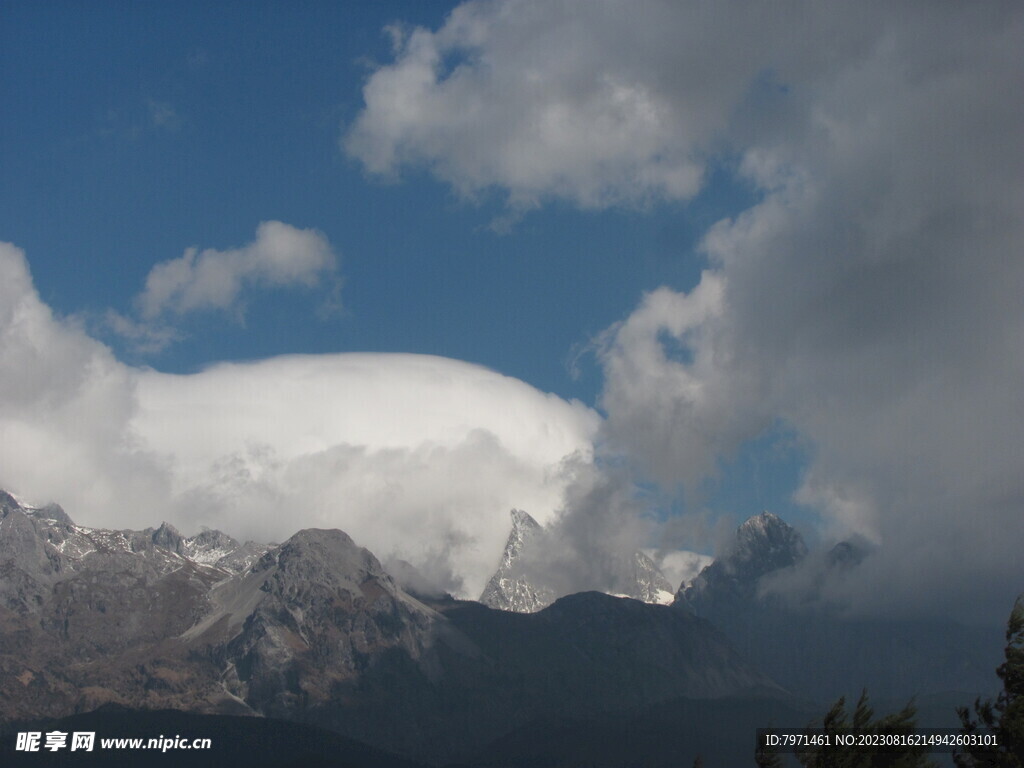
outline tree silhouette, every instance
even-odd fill
[[[828,745],[812,745],[801,747],[797,752],[797,759],[804,768],[934,768],[935,764],[928,759],[928,750],[926,746],[908,746],[899,748],[867,746],[849,747],[837,745],[837,736],[912,734],[915,728],[916,709],[912,701],[901,710],[876,720],[865,689],[861,695],[852,714],[852,721],[846,710],[845,698],[841,697],[824,716],[820,728],[815,730],[829,736]]]
[[[954,754],[954,762],[961,768],[1024,768],[1024,594],[1017,599],[1009,618],[1006,633],[1005,661],[995,671],[1004,684],[995,701],[975,699],[973,718],[968,707],[959,707],[957,711],[965,734],[995,735],[997,746],[970,746]]]

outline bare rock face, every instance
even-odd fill
[[[482,592],[479,602],[496,609],[521,613],[532,613],[551,605],[559,595],[546,584],[542,575],[531,570],[529,557],[536,556],[536,548],[544,543],[546,532],[533,517],[524,511],[513,508],[511,512],[512,527],[498,568]],[[669,604],[673,598],[673,588],[651,558],[641,552],[636,552],[628,563],[622,563],[621,589],[614,594],[648,603]]]
[[[0,717],[53,716],[113,701],[136,704],[152,699],[145,687],[154,681],[136,656],[140,648],[152,667],[153,649],[190,626],[209,610],[207,592],[225,573],[196,564],[154,542],[153,531],[114,531],[77,527],[57,505],[38,508],[24,506],[7,494],[0,493],[0,681]],[[192,702],[191,691],[184,698]]]
[[[512,527],[498,568],[486,586],[479,600],[483,604],[496,609],[525,613],[535,612],[551,604],[556,598],[554,591],[542,585],[533,583],[521,567],[521,559],[531,543],[543,536],[543,528],[525,511],[513,509],[511,513]]]
[[[342,688],[357,689],[384,658],[405,659],[406,673],[425,680],[437,672],[432,648],[447,632],[437,629],[440,616],[401,590],[375,557],[338,530],[306,530],[276,547],[240,542],[216,530],[187,538],[167,523],[140,531],[95,529],[76,525],[59,507],[32,508],[3,493],[0,505],[0,719],[58,716],[110,703],[136,708],[170,707],[201,712],[280,714],[293,719],[330,707]]]
[[[51,586],[68,567],[66,559],[40,535],[43,528],[37,520],[26,513],[15,499],[5,492],[0,491],[0,606],[20,615],[40,611]]]
[[[193,648],[204,648],[226,668],[225,684],[231,693],[261,712],[287,714],[297,707],[307,708],[328,704],[338,684],[355,680],[383,655],[397,651],[415,662],[423,657],[429,646],[436,614],[402,591],[368,550],[357,546],[345,533],[335,530],[303,530],[265,555],[243,574],[227,580],[211,592],[212,611],[182,637]]]
[[[765,512],[750,518],[738,528],[734,542],[727,552],[702,570],[692,583],[682,587],[676,597],[677,603],[687,606],[701,616],[704,605],[747,602],[755,599],[759,583],[764,576],[798,564],[807,554],[807,547],[799,533],[773,513]]]
[[[645,603],[664,604],[671,603],[674,596],[673,587],[651,558],[641,552],[636,552],[632,564],[632,577],[630,585],[631,589],[625,595]]]
[[[234,573],[242,573],[272,547],[252,541],[241,543],[229,535],[217,530],[208,529],[194,536],[183,540],[180,553],[194,562],[215,567]]]
[[[173,552],[180,555],[183,551],[184,537],[172,526],[168,523],[164,522],[151,534],[151,539],[153,544]]]

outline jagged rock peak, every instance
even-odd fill
[[[766,568],[773,570],[793,564],[807,555],[807,547],[799,533],[775,514],[765,511],[760,514],[750,518],[738,528],[736,542],[728,557],[734,561],[747,561],[755,559]]]
[[[304,529],[295,534],[277,549],[272,550],[262,557],[255,568],[259,570],[276,564],[279,573],[292,579],[318,581],[329,583],[360,584],[372,579],[388,584],[395,591],[397,587],[376,557],[368,550],[359,546],[345,533],[336,529]]]
[[[807,547],[800,534],[775,514],[763,512],[744,522],[738,529],[733,544],[724,555],[703,569],[689,586],[682,586],[676,596],[676,604],[701,612],[701,604],[709,602],[734,601],[749,601],[755,597],[759,580],[766,574],[795,565],[807,555]]]
[[[24,510],[17,500],[12,495],[5,491],[0,490],[0,518],[6,517],[9,514],[14,511],[24,512]]]
[[[4,516],[9,512],[15,510],[34,517],[69,525],[74,523],[61,506],[52,502],[37,508],[18,499],[13,495],[0,489],[0,516]]]
[[[156,545],[177,553],[181,555],[183,548],[184,538],[175,527],[166,522],[162,522],[160,526],[152,533],[152,542]]]
[[[235,539],[222,531],[215,529],[205,528],[199,533],[187,540],[197,546],[204,545],[209,545],[228,546],[232,545],[236,546],[240,543]]]
[[[36,507],[19,500],[13,495],[0,488],[0,517],[5,517],[9,512],[16,511],[43,520],[49,520],[66,525],[75,525],[72,520],[59,504],[55,504],[51,502],[40,507]]]
[[[500,610],[528,613],[535,612],[550,604],[555,598],[554,592],[545,586],[534,584],[522,571],[522,554],[529,544],[543,534],[543,529],[535,519],[523,510],[513,509],[510,514],[512,521],[512,527],[498,568],[483,591],[479,601],[485,605]]]
[[[519,527],[523,527],[535,529],[539,529],[541,526],[530,514],[523,510],[513,508],[510,512],[510,516],[513,524],[513,528]]]
[[[512,521],[512,528],[503,555],[503,564],[510,562],[521,553],[526,543],[536,535],[543,531],[542,526],[527,512],[517,509],[512,509],[510,513]]]
[[[61,506],[55,503],[49,503],[35,510],[38,516],[43,518],[67,525],[74,525],[74,522]]]
[[[540,549],[549,533],[527,513],[513,508],[511,512],[512,526],[500,564],[481,595],[479,602],[499,610],[529,613],[539,611],[554,601],[556,593],[544,576],[544,564],[537,561],[540,555],[552,556],[551,546],[546,554]],[[669,604],[673,597],[673,588],[652,559],[639,550],[630,557],[626,556],[617,564],[619,568],[618,580],[612,593],[649,603]]]
[[[241,573],[266,553],[273,546],[247,541],[243,544],[234,538],[216,529],[204,529],[199,534],[184,539],[179,553],[199,564],[214,566],[233,573]]]
[[[794,530],[777,515],[768,511],[763,511],[759,514],[751,517],[741,524],[737,530],[737,537],[741,539],[768,538]]]
[[[673,587],[651,558],[642,552],[637,551],[634,556],[632,577],[633,587],[626,595],[647,603],[653,603],[666,604],[671,603],[674,596]]]
[[[496,576],[500,574],[508,575],[509,571],[521,556],[528,543],[543,534],[543,528],[533,517],[523,510],[512,509],[510,513],[512,525]]]

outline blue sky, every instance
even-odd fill
[[[706,260],[693,247],[710,223],[748,207],[754,192],[722,168],[689,204],[665,202],[601,211],[581,211],[562,202],[532,213],[501,234],[490,225],[502,212],[501,195],[493,191],[468,201],[415,168],[397,182],[369,178],[358,161],[345,156],[338,139],[362,106],[361,89],[373,63],[388,59],[390,44],[384,28],[394,22],[438,27],[453,4],[187,4],[183,6],[106,3],[92,8],[69,4],[16,4],[8,11],[3,56],[7,99],[19,104],[4,127],[4,164],[13,182],[1,192],[3,236],[28,252],[37,288],[54,310],[67,315],[128,311],[153,264],[179,256],[189,246],[227,248],[250,241],[257,222],[272,219],[322,231],[340,254],[342,279],[341,308],[325,317],[315,310],[323,292],[267,290],[250,296],[242,323],[208,312],[183,324],[184,339],[160,351],[141,354],[118,336],[96,328],[124,359],[170,372],[191,372],[217,361],[256,359],[280,354],[364,351],[416,352],[475,362],[526,381],[541,389],[596,405],[601,380],[585,350],[592,337],[628,314],[642,293],[664,284],[686,290],[696,284]],[[729,510],[743,516],[765,507],[789,509],[791,488],[770,483],[753,490],[740,476],[728,483]]]
[[[878,572],[915,582],[925,563],[962,545],[965,509],[1006,530],[1024,492],[1007,457],[1022,446],[1004,418],[1020,414],[1020,397],[1008,384],[1020,370],[1020,309],[1009,289],[1021,276],[1008,253],[1019,245],[1020,178],[1004,160],[1019,149],[1020,108],[1005,98],[1020,82],[1021,13],[997,2],[972,17],[913,4],[903,15],[878,8],[695,6],[517,2],[487,3],[6,3],[0,14],[0,96],[6,112],[0,128],[0,239],[22,251],[33,277],[23,290],[57,314],[46,334],[111,364],[139,408],[119,440],[135,439],[161,387],[217,364],[295,354],[416,353],[475,363],[594,410],[602,426],[561,405],[549,415],[522,389],[525,419],[547,419],[612,464],[622,461],[659,512],[685,522],[646,536],[646,544],[714,550],[724,529],[767,507],[826,541],[853,535],[900,554]],[[147,280],[194,246],[235,277],[234,287],[198,309],[179,296],[144,308]],[[281,222],[320,256],[307,270],[284,279],[257,243],[260,222]],[[128,487],[112,469],[107,488],[73,498],[88,515]],[[54,496],[76,492],[7,470],[2,482]],[[1013,558],[992,553],[981,581],[1007,583]],[[9,396],[10,425],[44,432],[22,401]],[[146,465],[182,499],[201,488]],[[124,335],[128,325],[164,339],[160,349]],[[912,548],[923,530],[940,531],[934,551]],[[71,415],[52,440],[78,435],[81,417]],[[489,553],[506,522],[502,511],[481,546]],[[441,367],[437,382],[462,381],[467,369]],[[196,459],[166,447],[168,467]],[[168,442],[144,433],[141,453]],[[204,525],[171,505],[162,514]],[[954,574],[921,582],[937,592]],[[476,416],[450,415],[471,432]],[[862,586],[836,585],[835,600]],[[504,449],[520,438],[498,431]]]
[[[696,283],[703,260],[692,249],[703,227],[750,199],[725,176],[692,205],[654,204],[643,210],[581,212],[562,204],[530,216],[502,237],[488,227],[501,211],[497,193],[471,203],[414,169],[399,184],[374,181],[339,146],[339,136],[361,107],[360,89],[372,63],[389,56],[384,26],[399,20],[436,26],[445,18],[445,4],[241,5],[136,6],[110,3],[87,9],[77,4],[16,5],[8,11],[3,57],[7,98],[18,105],[4,125],[4,163],[12,183],[3,188],[3,225],[7,238],[29,252],[38,288],[62,313],[127,311],[153,263],[177,257],[188,246],[224,248],[248,242],[258,221],[274,219],[323,231],[341,255],[344,311],[323,321],[307,309],[312,297],[269,291],[252,300],[244,326],[198,321],[188,340],[142,361],[164,370],[189,371],[216,360],[252,358],[287,352],[378,350],[424,352],[480,362],[548,390],[594,402],[597,386],[584,365],[578,381],[568,375],[566,363],[575,348],[630,311],[641,292],[665,283],[684,288]]]

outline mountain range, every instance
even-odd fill
[[[174,709],[208,714],[264,716],[316,725],[409,758],[431,761],[465,760],[521,727],[570,714],[584,719],[633,712],[671,700],[757,699],[770,708],[787,697],[771,679],[743,660],[708,621],[671,608],[598,593],[571,594],[532,614],[508,612],[448,597],[422,601],[401,588],[371,553],[337,530],[302,530],[282,544],[264,549],[211,532],[185,539],[167,525],[141,531],[110,531],[77,526],[59,507],[30,508],[4,493],[0,499],[0,719],[7,721],[64,716],[113,705],[135,710]]]
[[[503,559],[479,603],[403,587],[373,554],[338,530],[302,530],[280,545],[244,544],[216,530],[186,538],[167,524],[138,531],[78,527],[58,505],[33,508],[0,491],[0,723],[59,718],[83,713],[173,710],[207,716],[261,718],[318,727],[407,761],[472,765],[567,765],[595,744],[605,744],[593,765],[629,765],[640,749],[643,765],[689,764],[691,747],[730,765],[753,751],[734,729],[770,723],[804,725],[835,692],[857,693],[866,681],[875,696],[924,694],[954,688],[976,693],[989,691],[1001,647],[998,630],[984,642],[964,628],[907,622],[860,623],[826,613],[804,613],[763,590],[763,580],[801,563],[809,554],[800,534],[772,514],[756,516],[739,528],[734,545],[663,606],[664,578],[638,557],[633,572],[635,598],[588,591],[555,599],[517,569],[526,551],[544,532],[528,514],[517,510]],[[829,554],[836,567],[848,567],[864,554],[851,545]]]

